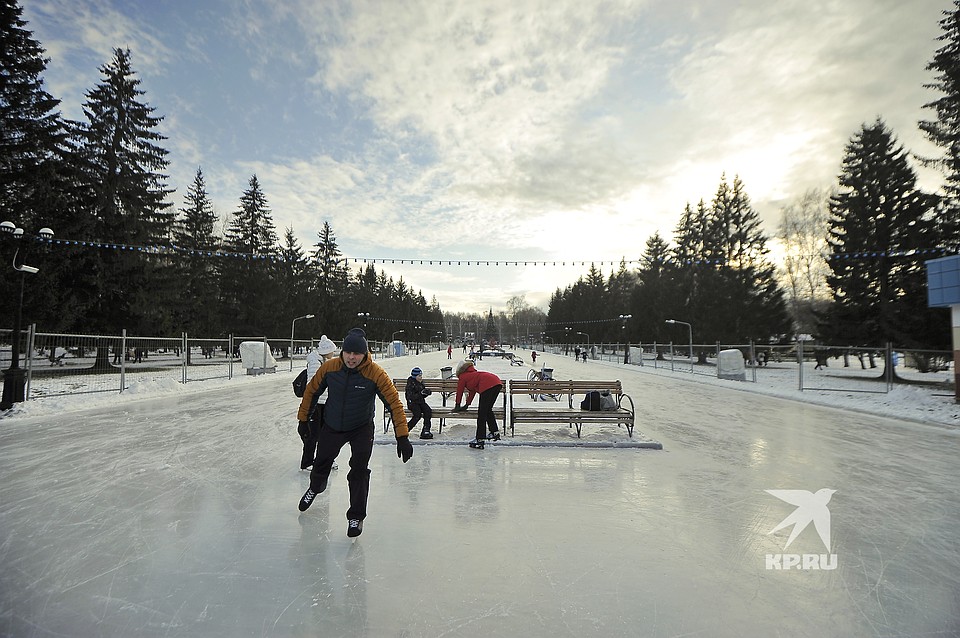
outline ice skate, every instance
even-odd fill
[[[317,494],[311,489],[309,487],[302,497],[299,504],[299,510],[302,512],[307,510],[311,505]]]
[[[362,532],[362,520],[356,519],[350,519],[348,522],[347,537],[355,537],[359,536]]]
[[[484,439],[477,439],[475,438],[469,442],[469,447],[475,449],[480,449],[480,450],[484,449]]]

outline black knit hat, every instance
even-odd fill
[[[360,328],[354,328],[349,331],[343,341],[342,347],[342,351],[351,353],[364,354],[368,354],[368,347],[364,331]]]

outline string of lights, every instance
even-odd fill
[[[494,260],[364,257],[344,257],[336,261],[346,264],[378,264],[445,266],[538,266],[551,267],[582,266],[617,266],[621,264],[632,265],[642,263],[641,259],[599,260]],[[279,262],[283,258],[275,254],[244,253],[221,250],[200,250],[177,246],[137,245],[114,242],[33,237],[33,241],[70,247],[88,247],[112,250],[139,252],[151,254],[274,261]],[[923,257],[934,255],[954,254],[952,250],[945,248],[923,248],[903,251],[870,251],[838,252],[819,255],[826,260]],[[685,265],[723,265],[723,259],[707,259],[695,260],[687,259],[680,262]],[[663,265],[677,260],[654,260]],[[808,257],[811,255],[790,255],[800,257]]]
[[[425,321],[409,319],[400,319],[370,316],[365,318],[364,321],[371,322],[379,322],[393,324],[409,324],[414,323],[425,326],[437,326],[444,327],[452,321],[457,323],[457,319],[448,320],[447,322],[433,321]],[[538,324],[544,326],[566,326],[577,327],[588,324],[601,324],[606,323],[623,322],[620,317],[605,319],[557,321],[545,321]],[[468,324],[471,320],[466,320]]]

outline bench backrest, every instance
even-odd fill
[[[423,378],[422,382],[425,388],[439,394],[443,405],[445,406],[448,398],[456,393],[458,382],[457,377],[444,378]],[[407,378],[394,378],[393,382],[396,387],[403,401],[407,380]]]
[[[452,377],[447,379],[435,378],[425,378],[421,380],[425,387],[435,392],[451,390],[456,391],[458,381],[456,377]],[[393,382],[400,393],[404,392],[408,378],[394,378]]]
[[[606,381],[584,380],[510,380],[507,390],[509,394],[561,394],[565,395],[584,394],[590,391],[608,391],[614,395],[623,395],[621,380]]]
[[[510,380],[507,391],[510,396],[511,407],[514,395],[566,395],[568,399],[568,407],[574,408],[574,396],[596,390],[602,392],[608,391],[619,399],[623,393],[620,380],[606,381],[582,380]]]

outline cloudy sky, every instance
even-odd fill
[[[937,47],[941,14],[953,5],[947,0],[585,0],[150,0],[22,0],[25,19],[51,59],[44,79],[66,116],[80,119],[84,93],[96,84],[115,47],[129,47],[147,102],[157,110],[170,154],[169,182],[177,208],[199,165],[219,215],[232,214],[252,174],[262,182],[280,236],[290,226],[309,251],[323,222],[330,221],[343,254],[352,259],[418,260],[416,264],[378,263],[376,267],[437,299],[445,311],[499,309],[514,294],[546,309],[550,293],[583,275],[593,262],[607,275],[621,259],[637,260],[654,231],[669,241],[685,204],[712,198],[723,176],[739,175],[772,236],[784,205],[808,189],[835,184],[845,144],[863,124],[881,117],[907,149],[924,156],[936,153],[916,128],[918,120],[934,117],[921,106],[938,96],[922,86],[934,78],[925,68]],[[466,265],[467,260],[538,262],[520,266]],[[920,172],[922,185],[938,188],[938,175]],[[460,260],[460,265],[429,265],[429,260]]]

